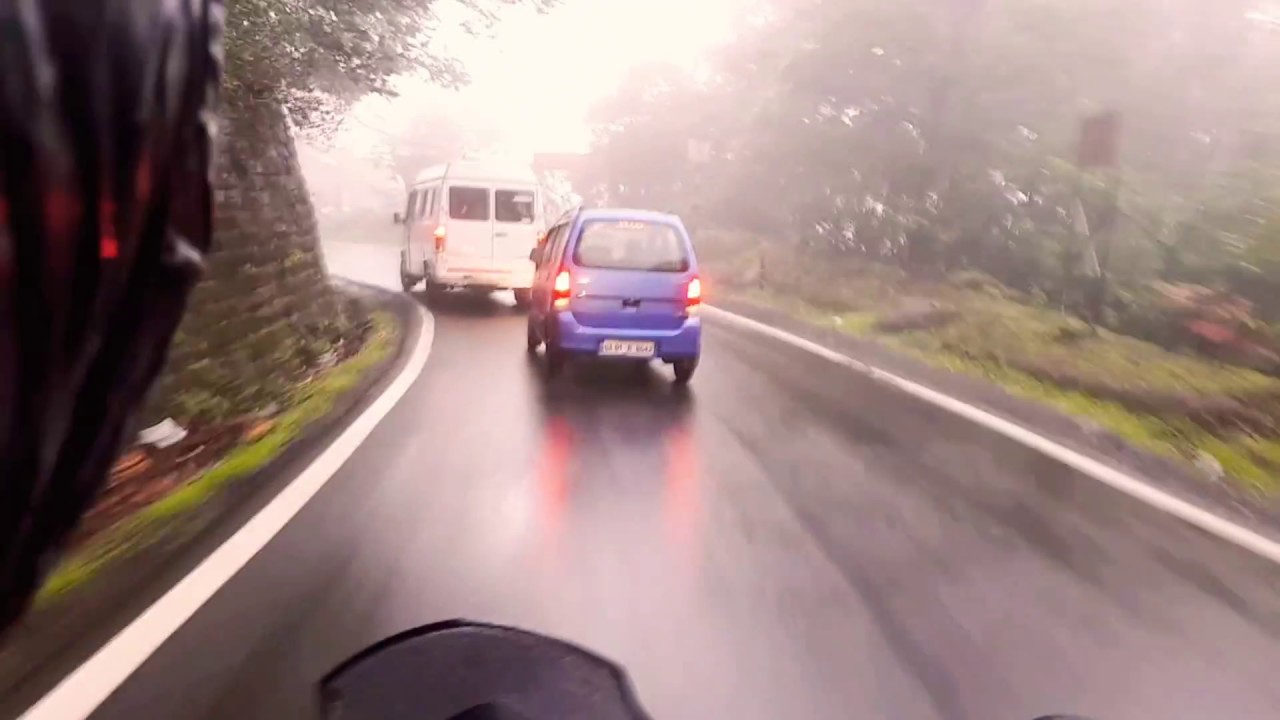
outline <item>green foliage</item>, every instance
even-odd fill
[[[1280,380],[1246,369],[1224,365],[1188,355],[1172,354],[1153,344],[1104,330],[1082,337],[1070,328],[1076,321],[1050,310],[995,300],[988,294],[968,294],[952,298],[960,310],[961,320],[931,332],[918,340],[927,345],[991,359],[1006,365],[1043,368],[1099,386],[1110,386],[1138,392],[1216,396],[1247,396],[1262,392],[1280,393]]]
[[[797,300],[792,296],[757,290],[740,295],[756,303],[776,307],[805,320],[859,336],[873,338],[936,367],[985,379],[1020,397],[1039,402],[1096,425],[1147,451],[1192,461],[1202,452],[1216,459],[1228,476],[1253,492],[1274,495],[1280,488],[1280,439],[1238,435],[1218,436],[1184,418],[1160,417],[1133,410],[1120,403],[1061,386],[1017,369],[1006,361],[1011,354],[1026,352],[1023,339],[1036,336],[1041,343],[1051,343],[1052,329],[1061,325],[1061,318],[1028,316],[1024,309],[1005,303],[991,313],[996,316],[1009,315],[1015,319],[1002,321],[1031,326],[1012,333],[1005,329],[988,335],[980,332],[991,323],[991,315],[973,315],[974,307],[967,307],[961,322],[944,329],[898,336],[875,335],[876,313],[860,312],[833,315]],[[1180,378],[1189,369],[1185,359],[1150,346],[1140,349],[1142,363],[1134,366],[1134,346],[1124,338],[1104,337],[1098,340],[1109,347],[1071,347],[1077,366],[1086,366],[1113,352],[1117,356],[1099,371],[1118,383],[1138,385],[1163,390],[1180,388]],[[1234,369],[1203,364],[1193,369],[1202,390],[1215,389],[1224,392],[1273,390],[1278,381],[1255,375],[1242,375]],[[939,337],[939,333],[956,330],[970,335],[963,350]]]
[[[436,12],[438,0],[228,0],[225,40],[228,90],[233,98],[269,96],[286,98],[295,120],[306,124],[322,122],[335,106],[367,93],[394,94],[391,82],[396,75],[423,72],[440,86],[455,87],[467,82],[466,70],[451,58],[436,51],[430,42],[441,21]],[[457,5],[468,13],[467,27],[490,24],[502,7],[529,3],[542,10],[553,5],[556,0],[458,0]]]
[[[1129,288],[1159,278],[1210,284],[1246,294],[1271,317],[1280,317],[1278,206],[1280,151],[1280,98],[1258,89],[1280,85],[1280,34],[1247,16],[1255,3],[1244,0],[1205,3],[1194,0],[1073,1],[803,0],[775,7],[766,22],[746,26],[705,78],[662,66],[637,71],[617,94],[597,107],[594,161],[579,184],[601,201],[651,205],[686,213],[702,224],[795,237],[802,246],[870,257],[925,274],[975,268],[1014,288],[1043,295],[1061,307],[1104,320],[1090,305],[1092,288]],[[1110,171],[1083,173],[1073,166],[1081,119],[1104,109],[1122,113],[1121,166]],[[690,162],[689,140],[709,141],[712,152],[706,162]],[[1088,225],[1087,235],[1071,219],[1078,200]]]
[[[403,185],[409,186],[421,171],[430,166],[445,163],[461,157],[469,150],[482,149],[491,144],[500,136],[496,118],[455,116],[442,108],[416,104],[407,110],[390,104],[378,118],[365,121],[353,115],[348,118],[365,129],[373,131],[377,140],[373,150],[374,160],[392,171]]]

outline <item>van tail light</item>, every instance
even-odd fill
[[[446,229],[442,224],[434,230],[434,239],[435,249],[437,253],[442,252],[445,250],[447,243],[447,236]]]
[[[569,271],[562,269],[555,278],[552,292],[553,306],[558,309],[567,307],[571,296],[572,283],[572,279]]]
[[[686,291],[686,307],[691,308],[699,306],[702,300],[702,285],[700,278],[694,277],[689,281]]]

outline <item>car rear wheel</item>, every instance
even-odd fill
[[[674,361],[673,366],[676,384],[684,385],[690,382],[698,365],[698,358],[694,358],[678,360]]]
[[[532,293],[531,289],[514,289],[513,291],[516,307],[522,309],[526,310],[530,307],[532,300]]]

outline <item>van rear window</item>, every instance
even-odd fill
[[[489,188],[482,188],[459,186],[453,186],[448,189],[449,215],[452,219],[464,220],[486,221],[490,219],[489,199],[490,193]]]
[[[691,267],[686,244],[676,228],[664,223],[651,223],[631,221],[591,221],[584,225],[574,251],[574,262],[580,266],[592,268],[670,272],[685,272]]]
[[[532,224],[534,220],[534,193],[530,190],[500,190],[495,190],[495,217],[498,222]]]

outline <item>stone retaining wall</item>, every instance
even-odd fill
[[[231,100],[225,109],[222,134],[215,165],[215,243],[205,278],[194,293],[188,313],[176,337],[166,371],[154,389],[141,422],[149,423],[170,415],[185,422],[214,420],[252,412],[279,400],[289,387],[355,336],[361,313],[329,285],[318,241],[315,215],[301,170],[285,112],[277,101]]]

